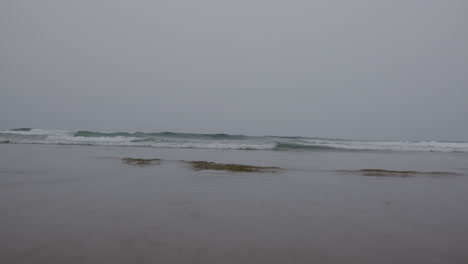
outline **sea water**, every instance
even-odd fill
[[[409,151],[448,152],[461,152],[468,153],[468,142],[418,141],[379,141],[298,137],[262,136],[252,137],[254,136],[219,134],[199,134],[164,132],[156,133],[130,132],[109,132],[75,131],[47,130],[27,128],[0,130],[0,143],[58,144],[73,145],[87,145],[133,147],[175,148],[250,150],[270,150],[281,151],[300,150],[307,151],[340,150]]]

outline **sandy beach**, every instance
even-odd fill
[[[0,263],[117,263],[468,263],[468,200],[466,154],[448,153],[326,152],[294,152],[100,147],[78,146],[0,144]],[[258,172],[234,172],[219,170],[197,170],[182,160],[240,164],[282,168],[278,171]],[[375,169],[419,172],[411,175],[365,175],[360,169]],[[130,164],[121,160],[126,157],[162,160],[148,164]],[[423,172],[448,172],[437,175]]]

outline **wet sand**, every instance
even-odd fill
[[[300,153],[280,154],[275,152],[142,149],[108,147],[17,145],[0,145],[0,263],[273,263],[468,263],[468,188],[468,178],[464,172],[463,161],[467,156],[451,156],[424,154],[351,153],[306,154]],[[283,168],[273,173],[198,169],[180,160]],[[375,168],[371,173],[384,174],[416,172],[409,177],[369,177],[360,169]],[[153,160],[147,163],[121,162],[127,157]],[[445,175],[418,172],[450,172]]]

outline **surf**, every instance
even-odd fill
[[[257,150],[280,151],[398,151],[435,152],[451,152],[468,153],[468,142],[420,141],[381,141],[315,138],[307,137],[261,136],[232,135],[223,133],[215,134],[180,133],[174,132],[105,132],[81,130],[77,131],[51,130],[32,128],[17,128],[8,130],[0,130],[0,143],[7,144],[51,144],[129,147],[176,148],[207,149],[232,150]]]

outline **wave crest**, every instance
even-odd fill
[[[455,152],[468,153],[468,142],[451,142],[429,141],[412,142],[408,141],[366,141],[335,139],[298,137],[279,137],[275,136],[253,137],[242,135],[177,133],[173,132],[148,133],[140,132],[107,132],[47,130],[28,128],[11,129],[0,131],[0,142],[16,144],[56,144],[134,147],[175,148],[186,148],[240,150],[265,150],[288,151],[384,151]]]

